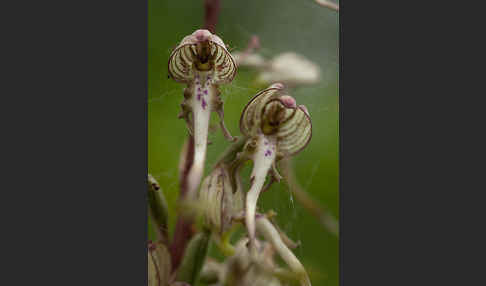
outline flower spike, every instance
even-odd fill
[[[194,161],[189,174],[188,197],[193,199],[202,177],[206,155],[207,141],[210,117],[210,112],[215,111],[219,115],[221,128],[225,137],[232,141],[234,140],[225,126],[223,120],[223,105],[219,95],[218,86],[232,81],[236,73],[236,66],[234,58],[229,52],[221,39],[207,30],[200,29],[185,37],[171,53],[168,64],[169,76],[178,82],[184,83],[188,86],[184,89],[184,100],[181,106],[182,110],[179,117],[185,119],[190,133],[194,138],[195,146]]]

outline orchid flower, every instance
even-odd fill
[[[267,63],[266,66],[258,76],[257,81],[266,84],[274,82],[280,82],[284,83],[288,86],[309,85],[315,84],[319,82],[321,72],[319,66],[315,63],[301,55],[293,52],[286,52],[276,56]]]
[[[184,100],[181,105],[182,109],[179,118],[185,118],[190,133],[194,136],[194,160],[189,175],[188,197],[194,198],[202,176],[206,154],[208,131],[211,111],[216,111],[220,118],[220,123],[224,136],[231,141],[234,140],[225,126],[223,119],[224,115],[222,102],[219,96],[218,86],[232,81],[236,73],[236,66],[234,58],[227,50],[225,45],[221,39],[207,30],[196,30],[193,34],[186,36],[172,52],[169,59],[168,66],[169,76],[176,81],[187,85],[184,91]]]
[[[285,52],[280,54],[269,60],[267,60],[260,54],[248,49],[242,52],[234,52],[233,55],[238,67],[245,67],[260,70],[256,80],[258,83],[265,84],[270,84],[276,82],[280,82],[292,87],[317,84],[319,82],[321,75],[321,71],[318,65],[305,57],[303,55],[292,52]]]
[[[293,155],[305,148],[312,136],[312,125],[308,111],[303,105],[297,106],[295,99],[285,93],[283,84],[276,83],[256,95],[247,105],[244,109],[240,119],[240,130],[248,139],[243,151],[239,155],[235,164],[241,165],[248,160],[254,161],[250,179],[252,185],[246,195],[245,206],[245,221],[250,239],[250,245],[255,240],[255,217],[257,200],[263,188],[267,174],[271,171],[272,181],[281,179],[275,165],[276,161]]]

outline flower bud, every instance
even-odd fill
[[[170,255],[167,249],[164,244],[160,243],[155,243],[149,242],[148,249],[148,286],[167,286],[170,276],[171,266]]]
[[[167,242],[168,240],[168,214],[167,203],[158,183],[153,177],[152,175],[148,174],[148,202],[149,214],[151,219],[156,227],[156,231],[158,236],[158,239]]]
[[[209,176],[206,177],[202,184],[199,194],[199,203],[202,207],[206,226],[222,234],[230,228],[233,215],[241,211],[243,207],[242,198],[234,194],[233,188],[230,180],[228,168],[225,164],[221,164],[212,171]]]

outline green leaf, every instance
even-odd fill
[[[208,252],[208,248],[210,236],[210,231],[204,231],[194,236],[188,245],[185,251],[184,256],[176,277],[176,281],[186,282],[194,286],[197,282],[200,273]]]
[[[148,198],[149,214],[152,221],[155,225],[158,239],[166,243],[168,240],[168,214],[167,203],[162,191],[158,183],[152,176],[153,175],[148,174]]]

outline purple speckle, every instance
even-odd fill
[[[207,105],[207,104],[204,98],[202,100],[202,108],[205,109]]]
[[[201,91],[201,89],[202,88],[198,87],[197,91]]]
[[[208,92],[207,90],[202,91],[205,93],[203,94],[206,94],[207,96]]]
[[[270,156],[272,153],[272,151],[268,149],[267,149],[265,153],[263,154],[266,156]]]
[[[201,100],[201,95],[199,92],[197,95],[197,99],[200,100]]]

